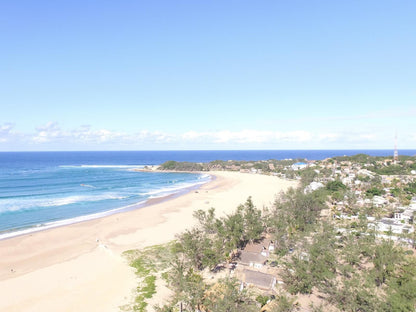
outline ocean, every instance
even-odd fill
[[[139,207],[149,199],[182,192],[207,182],[211,178],[206,174],[150,172],[134,171],[148,165],[157,165],[169,160],[197,162],[207,162],[215,160],[256,160],[302,158],[319,160],[329,157],[364,153],[374,156],[391,156],[394,152],[390,150],[266,150],[257,151],[250,150],[246,151],[147,151],[115,152],[0,152],[0,239],[63,225],[101,217],[106,215]],[[403,155],[416,155],[416,150],[399,151]]]

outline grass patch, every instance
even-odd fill
[[[128,259],[130,265],[136,270],[136,274],[139,278],[139,284],[136,290],[135,300],[132,304],[121,307],[121,310],[126,311],[134,311],[145,312],[148,304],[146,300],[151,299],[156,292],[156,284],[157,276],[167,274],[163,271],[167,269],[175,255],[173,248],[175,243],[172,242],[167,244],[150,246],[141,250],[132,250],[126,251],[122,254]]]
[[[147,276],[144,281],[145,285],[145,286],[142,287],[140,291],[141,291],[145,299],[146,298],[151,298],[156,292],[156,287],[155,283],[156,279],[156,276],[152,275],[151,276]]]
[[[148,304],[145,300],[148,299],[152,298],[153,294],[157,293],[156,292],[156,286],[155,284],[156,280],[156,276],[152,275],[149,275],[142,281],[141,286],[137,287],[137,295],[135,299],[135,303],[133,306],[133,310],[135,311],[144,312]]]

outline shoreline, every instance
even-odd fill
[[[128,303],[132,295],[131,291],[136,287],[133,269],[127,263],[120,253],[130,249],[139,249],[152,245],[165,243],[174,239],[175,235],[195,225],[193,212],[199,209],[206,210],[214,206],[218,218],[233,211],[251,195],[256,207],[270,206],[279,192],[291,186],[296,186],[298,182],[288,181],[270,176],[228,172],[210,172],[215,178],[196,189],[190,189],[186,193],[162,199],[156,199],[142,208],[114,214],[105,217],[14,237],[0,241],[0,311],[47,311],[51,310],[68,311],[118,311],[118,306]]]
[[[209,180],[202,182],[198,182],[188,186],[181,188],[176,192],[154,197],[150,197],[142,201],[125,206],[120,207],[105,211],[84,215],[74,217],[45,223],[40,225],[35,225],[14,231],[12,229],[0,233],[0,241],[1,241],[17,237],[60,227],[89,221],[102,218],[116,214],[144,208],[155,203],[177,197],[199,188],[203,185],[212,181],[215,177],[204,172],[188,172],[201,175],[205,174],[209,176]],[[151,170],[136,170],[134,171],[152,172],[156,172]]]

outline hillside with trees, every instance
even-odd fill
[[[405,211],[411,211],[416,204],[414,196],[415,177],[410,175],[397,181],[392,178],[387,179],[368,169],[373,159],[359,155],[353,159],[346,158],[326,160],[296,171],[296,175],[301,182],[299,189],[291,189],[280,195],[272,206],[261,210],[254,206],[250,198],[235,209],[234,213],[217,218],[214,208],[194,212],[198,225],[178,235],[176,240],[149,253],[139,251],[131,252],[128,257],[138,270],[163,281],[164,285],[171,290],[171,296],[154,308],[158,312],[188,311],[214,312],[229,311],[267,311],[271,312],[302,311],[414,311],[416,307],[416,280],[415,235],[412,216],[407,219]],[[252,248],[263,245],[262,253],[267,251],[267,259],[260,267],[244,265],[243,255],[251,253]],[[257,272],[258,276],[274,278],[277,282],[267,289],[248,283],[249,272]],[[146,311],[146,298],[139,294],[137,303],[128,309]],[[266,241],[271,242],[273,248],[265,250]],[[383,231],[382,221],[392,225]],[[407,158],[405,171],[412,165]],[[411,201],[410,208],[402,207]],[[385,162],[383,166],[388,167],[391,163]],[[314,190],[310,185],[318,185]]]

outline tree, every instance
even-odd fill
[[[297,293],[306,294],[311,294],[314,283],[313,278],[310,271],[310,265],[308,260],[297,255],[291,257],[291,262],[286,264],[286,270],[283,274],[283,279],[287,286],[288,291],[292,294],[299,294]]]
[[[251,197],[249,197],[244,205],[241,205],[242,213],[243,211],[244,225],[245,227],[243,240],[246,242],[251,241],[255,241],[260,239],[264,230],[263,222],[261,216],[261,211],[256,208],[253,203]]]
[[[267,218],[267,230],[272,233],[276,246],[275,251],[282,256],[294,245],[296,240],[305,235],[316,226],[320,213],[320,212],[325,206],[324,200],[325,198],[320,190],[306,194],[299,189],[296,190],[292,188],[285,193],[280,195],[280,199],[277,199]]]
[[[411,256],[406,258],[404,263],[398,268],[397,272],[392,279],[388,284],[387,298],[386,303],[384,309],[386,311],[398,311],[402,312],[414,310],[416,303],[416,260]]]
[[[334,287],[328,288],[326,292],[328,295],[328,301],[337,306],[342,311],[379,311],[382,304],[382,301],[376,296],[374,287],[366,281],[366,279],[358,274],[354,274],[350,279],[344,276],[338,280]]]
[[[169,308],[178,303],[181,303],[187,311],[193,311],[196,309],[201,309],[207,287],[203,280],[203,277],[199,274],[195,272],[193,268],[186,265],[186,263],[178,258],[176,258],[172,264],[171,269],[168,273],[168,282],[170,287],[175,293],[173,300],[169,305],[163,307],[161,311],[170,311]]]
[[[240,312],[242,311],[247,312],[258,311],[255,301],[250,299],[250,296],[246,289],[239,290],[240,283],[236,280],[231,278],[225,278],[227,279],[220,280],[217,284],[213,285],[207,293],[204,303],[207,312]]]
[[[337,180],[333,181],[330,181],[327,183],[325,188],[330,191],[333,192],[345,190],[347,189],[346,185],[344,185],[341,181]]]
[[[207,212],[201,209],[194,212],[193,216],[197,219],[200,225],[205,232],[205,233],[209,234],[213,234],[217,232],[216,226],[215,223],[216,222],[215,215],[215,208],[210,208]]]
[[[366,195],[371,198],[375,196],[380,196],[385,193],[385,191],[376,187],[373,187],[371,188],[366,191]]]
[[[242,248],[244,245],[244,216],[242,210],[242,206],[239,206],[236,212],[230,215],[223,219],[223,232],[221,233],[224,237],[226,246],[226,250],[230,252],[234,249],[238,248]]]
[[[295,301],[295,299],[294,298],[290,298],[285,295],[279,295],[277,299],[277,304],[274,305],[270,311],[271,312],[290,312],[295,311],[296,307],[294,303]]]
[[[323,224],[322,230],[313,237],[313,242],[308,251],[309,255],[310,269],[314,285],[318,287],[325,285],[330,284],[331,280],[335,277],[336,269],[335,240],[335,233],[333,228],[328,224]]]
[[[244,205],[239,205],[235,212],[222,219],[222,222],[216,221],[215,226],[219,237],[223,239],[225,245],[225,249],[228,253],[237,248],[242,248],[250,241],[255,241],[260,239],[264,230],[263,219],[262,221],[261,211],[255,207],[250,196]]]
[[[312,168],[308,168],[306,169],[305,169],[300,172],[301,176],[301,183],[302,187],[305,187],[314,181],[315,177],[319,174]]]
[[[402,251],[395,247],[391,240],[384,240],[375,247],[375,252],[373,261],[374,267],[372,271],[376,285],[380,286],[386,282],[387,278],[391,277],[394,273],[395,267],[403,258]]]
[[[324,224],[322,231],[314,236],[312,244],[305,243],[304,251],[298,251],[295,255],[291,257],[291,261],[287,265],[287,270],[284,275],[284,278],[290,293],[295,294],[299,293],[306,294],[312,293],[312,288],[330,285],[332,280],[335,276],[336,270],[336,259],[334,241],[334,230],[328,225]]]
[[[209,267],[211,269],[215,268],[216,265],[221,262],[225,259],[224,250],[222,242],[215,237],[210,237],[199,229],[195,228],[191,230],[187,230],[179,236],[178,235],[179,251],[184,253],[186,257],[191,263],[194,267],[200,270],[204,269],[205,267]]]

